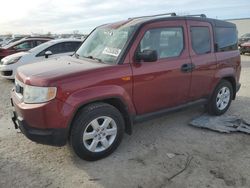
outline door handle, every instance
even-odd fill
[[[186,63],[188,64],[183,64],[181,67],[181,71],[184,72],[190,72],[194,70],[195,69],[195,65],[192,63]]]

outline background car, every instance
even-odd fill
[[[245,43],[246,42],[250,41],[250,33],[247,33],[243,35],[239,38],[238,45],[241,46],[241,44]]]
[[[4,40],[3,38],[0,38],[0,46],[1,46]]]
[[[0,60],[6,56],[19,52],[26,51],[31,49],[43,43],[53,39],[54,38],[46,37],[28,37],[23,39],[22,39],[4,46],[0,48]]]
[[[16,37],[14,38],[13,38],[5,42],[2,46],[3,47],[4,46],[12,43],[22,39],[23,38],[25,37]]]
[[[4,37],[0,39],[0,47],[4,46],[4,44],[5,46],[7,42],[13,38],[10,37]]]
[[[248,42],[242,43],[239,49],[240,50],[240,54],[250,53],[250,41]]]
[[[56,58],[67,55],[71,55],[78,49],[82,42],[82,40],[78,39],[55,39],[57,40],[52,40],[42,44],[26,52],[21,52],[14,54],[11,55],[4,58],[0,61],[0,75],[5,78],[10,79],[14,79],[17,68],[20,66],[33,63],[42,61],[53,58],[57,59]]]

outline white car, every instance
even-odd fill
[[[20,66],[33,63],[44,61],[48,59],[55,58],[55,59],[59,57],[67,55],[71,55],[78,49],[82,42],[82,40],[76,39],[55,39],[57,40],[52,40],[44,43],[26,52],[21,52],[17,53],[7,56],[0,61],[0,76],[9,79],[14,79],[17,68]]]

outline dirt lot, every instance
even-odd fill
[[[105,159],[95,162],[89,162],[83,161],[76,157],[67,145],[60,148],[36,144],[28,140],[20,133],[15,130],[10,120],[10,113],[9,94],[10,90],[13,86],[13,82],[0,79],[0,188],[17,187],[100,187],[108,188],[115,187],[135,187],[139,188],[164,187],[183,188],[187,187],[194,188],[212,187],[216,188],[227,187],[250,187],[250,136],[238,133],[230,134],[222,134],[189,126],[188,123],[192,118],[203,113],[203,107],[198,107],[194,108],[166,116],[162,118],[135,125],[133,136],[126,135],[121,145],[112,155]],[[250,105],[250,56],[242,56],[242,66],[243,64],[241,79],[242,87],[231,107],[227,114],[237,115],[249,121]],[[188,156],[192,157],[189,167],[183,172],[169,181],[170,177],[182,169],[185,165]]]

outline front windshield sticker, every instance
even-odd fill
[[[109,31],[105,31],[104,33],[110,36],[114,35],[113,34],[113,31],[111,30]]]
[[[121,51],[121,49],[108,47],[105,47],[105,48],[102,53],[104,54],[113,56],[118,57]]]

